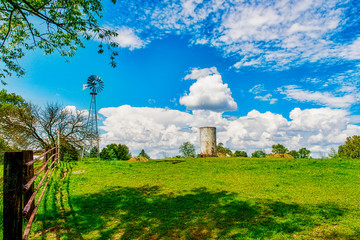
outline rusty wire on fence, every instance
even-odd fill
[[[47,179],[42,192],[29,218],[28,224],[27,225],[24,231],[23,240],[27,240],[30,233],[31,227],[33,222],[38,208],[43,197],[52,174],[54,170],[57,166],[59,162],[58,161],[58,152],[56,147],[53,148],[45,152],[37,158],[30,162],[24,163],[25,166],[29,166],[40,160],[44,157],[46,156],[46,154],[52,151],[57,151],[49,157],[43,165],[43,167],[31,178],[29,182],[24,185],[23,190],[25,192],[27,191],[34,182],[37,176],[47,168],[45,173],[43,177],[39,183],[37,187],[26,204],[23,210],[23,216],[27,216],[35,199],[36,194],[37,194],[41,187],[43,182],[47,175]],[[49,162],[52,159],[50,166],[48,168],[47,167]],[[48,176],[48,174],[50,170],[50,174]],[[56,165],[54,164],[57,163]]]
[[[25,151],[14,153],[8,153],[5,163],[8,167],[4,175],[4,179],[8,179],[7,184],[4,188],[4,192],[8,198],[4,203],[4,222],[8,218],[9,221],[4,226],[4,240],[9,239],[20,239],[27,240],[39,206],[44,196],[53,172],[59,163],[59,152],[58,147],[54,147],[42,153],[39,157],[35,158],[34,159],[32,151]],[[43,171],[44,173],[36,188],[34,192],[34,181]],[[28,221],[23,234],[22,231],[22,225],[23,217],[27,217]],[[34,175],[34,163],[35,163],[43,159],[43,164],[39,167],[35,168],[37,172]],[[43,187],[42,191],[35,205],[35,197],[42,187]],[[21,209],[22,196],[24,193],[24,203],[25,207]]]

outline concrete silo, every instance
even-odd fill
[[[201,157],[217,157],[216,140],[216,128],[214,127],[201,127],[200,130],[200,153]]]

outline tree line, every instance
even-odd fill
[[[293,150],[289,151],[284,145],[280,144],[275,144],[273,145],[272,146],[272,154],[288,154],[295,158],[309,158],[310,156],[311,151],[305,148],[301,148],[298,150]],[[219,153],[222,155],[229,157],[248,157],[248,155],[246,151],[241,150],[237,150],[233,152],[228,148],[224,146],[225,145],[221,142],[217,144],[217,151],[219,155]],[[200,156],[195,154],[195,148],[193,144],[189,142],[185,142],[180,146],[179,151],[182,155],[178,157],[193,157],[198,156]],[[268,154],[263,150],[255,150],[251,155],[252,158],[265,158]]]
[[[345,143],[339,146],[337,150],[332,147],[328,156],[330,158],[352,158],[350,159],[360,158],[360,136],[356,135],[347,137]],[[305,147],[297,150],[288,150],[284,145],[280,144],[273,144],[271,154],[288,154],[295,158],[303,159],[310,158],[311,151]],[[217,152],[222,154],[228,157],[248,157],[247,152],[242,150],[237,150],[233,152],[228,148],[224,146],[224,144],[220,142],[217,146]],[[185,142],[180,146],[179,151],[181,155],[180,157],[194,157],[200,154],[196,155],[195,148],[193,144],[189,142]],[[252,158],[264,158],[269,155],[265,151],[260,149],[253,152],[251,155]]]

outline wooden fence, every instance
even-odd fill
[[[59,163],[59,154],[58,147],[53,147],[51,150],[47,150],[38,157],[34,158],[33,151],[7,152],[4,155],[3,197],[4,206],[3,211],[3,240],[24,240],[28,239],[32,224],[36,215],[37,210],[44,195],[52,173]],[[43,171],[44,173],[35,190],[34,184],[35,180]],[[38,167],[36,174],[34,168],[34,163],[43,160],[43,164]],[[35,205],[35,197],[41,188],[43,186],[40,196]],[[23,222],[28,222],[23,233]]]

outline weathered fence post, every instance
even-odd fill
[[[30,179],[34,176],[34,164],[29,165],[31,166],[24,166],[23,169],[23,174],[24,178],[23,181],[23,185],[24,185],[31,180]],[[31,197],[34,191],[34,184],[32,184],[28,190],[24,193],[24,206],[25,206]],[[23,163],[25,163],[29,162],[33,160],[33,151],[23,151]],[[31,205],[29,212],[29,214],[25,217],[28,219],[32,212],[35,207],[35,203],[33,202]]]
[[[45,153],[44,161],[42,162],[46,163],[49,157],[50,155],[51,157],[51,153],[47,153],[46,155]],[[48,168],[48,165],[45,166],[45,172]],[[46,152],[50,149],[47,148],[45,148],[45,152]]]
[[[23,176],[23,166],[24,152],[6,152],[4,156],[4,175],[3,182],[4,186],[3,191],[3,202],[4,206],[3,211],[3,240],[22,240],[22,198]]]
[[[54,159],[56,159],[56,149],[54,149],[51,152],[52,155],[54,155],[52,161],[54,161]],[[55,154],[55,155],[54,154]]]

